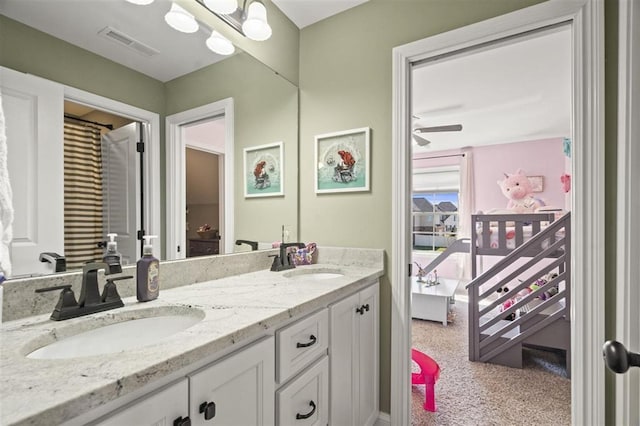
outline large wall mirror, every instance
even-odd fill
[[[155,255],[163,259],[179,259],[190,255],[213,254],[206,247],[209,241],[220,238],[219,252],[249,251],[250,245],[234,245],[235,240],[258,241],[262,249],[283,237],[293,241],[298,237],[298,88],[247,53],[237,50],[235,54],[176,78],[151,84],[144,94],[146,103],[156,102],[159,121],[159,146],[147,145],[159,159],[159,182],[153,182],[159,189],[160,221],[149,233],[159,235],[161,243]],[[82,58],[78,47],[61,42],[52,36],[36,30],[46,15],[37,3],[8,0],[1,11],[2,36],[9,40],[26,40],[25,49],[37,42],[40,47],[25,61],[17,49],[3,53],[0,66],[40,76],[47,80],[91,92],[92,85],[82,73],[105,62],[104,58],[77,59],[78,85],[74,85],[74,75],[51,70],[55,63],[45,63],[48,55],[42,53],[48,49],[63,57]],[[172,176],[167,172],[171,154],[166,151],[165,118],[179,113],[222,101],[233,98],[233,116],[213,115],[201,121],[183,123],[180,129],[184,139],[184,160],[181,170],[184,174],[184,188],[171,187]],[[283,176],[282,194],[259,197],[245,196],[245,186],[252,183],[255,171],[245,157],[245,152],[259,151],[259,147],[278,144],[284,148],[279,167]],[[110,132],[133,128],[133,135],[150,133],[149,123],[141,122],[114,111],[103,111],[67,98],[55,115],[62,135],[66,115],[76,117],[75,125],[84,121],[112,125],[113,129],[98,130],[100,140]],[[122,212],[139,201],[140,193],[134,189],[139,180],[148,182],[154,178],[149,167],[143,167],[141,178],[133,178],[132,191],[109,189],[112,203],[103,206],[102,220],[111,223],[106,217],[131,216]],[[14,263],[14,276],[55,272],[52,264],[36,262],[34,268],[26,269]],[[172,191],[183,191],[180,208],[185,214],[178,218],[167,213],[169,207],[168,194]],[[16,211],[16,217],[45,216],[52,212],[48,208],[28,206],[16,204],[26,212]],[[119,74],[112,99],[118,102],[130,103],[121,92],[128,86],[134,87],[138,82],[127,83]],[[181,247],[166,247],[166,231],[174,228],[174,223],[183,235]],[[138,23],[154,20],[143,8],[133,9],[125,2],[108,2],[141,14]],[[110,225],[103,223],[101,231],[94,231],[89,245],[105,240]],[[61,156],[54,166],[65,180],[70,181]],[[136,239],[134,251],[126,261],[135,262],[139,256],[140,243]],[[11,16],[11,6],[25,3],[33,6],[24,6],[20,15]],[[59,1],[55,8],[77,7],[77,2]],[[233,203],[233,210],[225,214],[224,193]],[[65,256],[63,240],[53,249],[39,251],[55,251]],[[95,89],[102,97],[110,98],[109,91],[103,86]],[[120,172],[111,173],[111,182],[123,176],[127,168],[123,167]],[[206,224],[218,233],[202,233],[196,232]],[[40,226],[39,232],[44,232],[41,219],[24,227]],[[70,206],[64,210],[67,216],[77,213]],[[33,8],[33,23],[24,8]],[[70,262],[68,270],[76,269],[82,264]],[[225,166],[224,156],[232,157],[231,166]],[[231,150],[225,139],[230,133],[232,137]],[[233,224],[229,231],[224,231],[224,222]],[[16,169],[10,154],[8,160],[11,168]],[[165,23],[159,21],[149,24],[156,27]],[[41,162],[32,170],[36,175]],[[93,256],[101,256],[99,247]],[[30,238],[38,239],[36,231]],[[115,149],[112,154],[123,153]],[[64,205],[54,205],[60,210]],[[20,191],[30,188],[16,188]]]

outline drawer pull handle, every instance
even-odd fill
[[[199,405],[199,412],[204,414],[204,418],[205,420],[209,420],[215,417],[216,411],[216,406],[214,402],[206,402],[206,401]]]
[[[316,405],[313,400],[309,402],[309,404],[312,408],[310,412],[306,414],[301,414],[297,413],[296,415],[296,419],[298,420],[302,419],[306,419],[310,417],[315,413],[316,409]]]
[[[313,335],[310,335],[310,342],[306,343],[299,343],[299,341],[296,345],[297,348],[302,348],[309,347],[313,345],[317,342],[317,338]]]
[[[360,315],[364,315],[364,313],[369,311],[370,307],[369,304],[365,304],[367,305],[363,305],[359,308],[356,308],[356,312],[360,314]]]

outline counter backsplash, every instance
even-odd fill
[[[171,261],[162,261],[160,267],[160,298],[163,290],[270,268],[273,259],[269,255],[278,254],[275,249],[214,256],[200,257]],[[2,322],[15,320],[35,315],[50,313],[56,305],[59,295],[59,291],[35,293],[35,289],[71,284],[77,298],[80,292],[82,274],[78,271],[22,279],[8,280],[3,283]],[[334,247],[318,247],[318,263],[324,263],[348,266],[365,266],[384,265],[384,251],[377,249],[343,248]],[[135,274],[136,264],[123,267],[122,275],[130,275],[135,278],[118,282],[118,292],[122,298],[136,295]],[[99,275],[99,281],[102,285],[105,280],[102,270]]]

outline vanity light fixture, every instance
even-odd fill
[[[175,3],[172,3],[170,11],[165,15],[165,21],[173,28],[179,31],[186,33],[194,33],[199,29],[199,25],[194,16],[188,12],[183,8]]]
[[[206,41],[206,45],[209,49],[215,53],[222,55],[230,55],[234,53],[235,49],[234,45],[227,39],[218,32],[214,30]]]
[[[151,4],[154,0],[125,0],[128,1],[130,3],[137,5],[147,5]]]
[[[254,0],[249,6],[248,12],[244,22],[243,22],[242,27],[244,34],[249,38],[256,41],[263,41],[269,39],[272,34],[272,30],[267,21],[266,10],[264,4],[257,0]]]
[[[260,0],[243,0],[242,7],[238,7],[237,0],[197,0],[209,10],[233,28],[251,40],[262,41],[269,39],[272,34],[272,29],[268,23],[266,7]],[[228,9],[233,11],[226,13],[221,11],[221,3],[228,4]]]

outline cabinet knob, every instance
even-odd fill
[[[191,426],[191,421],[189,417],[188,416],[184,418],[181,416],[179,417],[173,421],[173,426]]]
[[[309,340],[310,338],[310,342],[306,343],[299,343],[299,341],[296,345],[297,348],[302,348],[309,347],[313,345],[317,342],[317,338],[313,335],[310,335]]]
[[[312,399],[309,403],[309,404],[312,408],[310,412],[306,414],[301,414],[297,413],[296,416],[296,420],[305,419],[309,418],[310,417],[315,413],[316,409],[316,405]]]
[[[206,402],[206,401],[199,405],[199,412],[204,414],[204,418],[205,420],[209,420],[215,417],[216,411],[216,407],[214,402]]]

